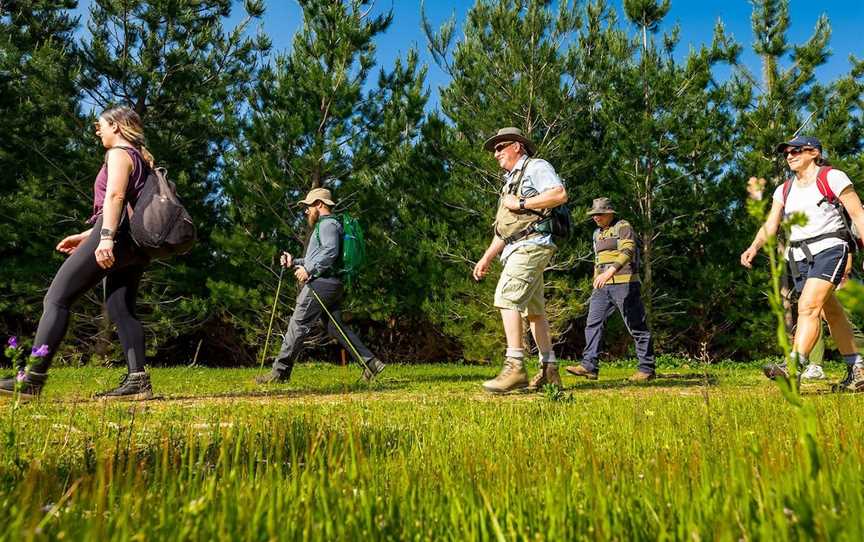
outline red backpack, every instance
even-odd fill
[[[846,210],[840,202],[837,196],[830,187],[827,177],[832,168],[831,166],[821,166],[817,172],[816,183],[818,189],[823,198],[817,205],[821,205],[824,202],[834,207],[840,215],[843,225],[843,229],[837,232],[843,234],[849,245],[850,252],[855,252],[860,249],[864,248],[864,243],[860,237],[856,234],[852,227],[852,222]],[[789,177],[784,183],[782,192],[784,206],[794,183],[794,177]]]

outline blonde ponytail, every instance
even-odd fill
[[[145,145],[144,131],[143,124],[139,115],[132,108],[125,106],[114,106],[103,111],[100,116],[106,121],[117,125],[121,136],[132,144],[142,155],[149,164],[151,168],[155,166],[155,159]]]

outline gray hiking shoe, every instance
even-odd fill
[[[502,370],[496,378],[487,381],[483,383],[484,390],[490,393],[501,394],[524,389],[529,385],[528,377],[524,367],[524,361],[520,358],[507,357]]]
[[[383,371],[386,365],[382,361],[377,358],[372,357],[370,360],[366,360],[363,373],[363,379],[369,382],[375,377]]]
[[[127,373],[122,379],[118,387],[112,390],[102,392],[95,394],[94,398],[99,400],[110,401],[114,400],[125,401],[134,401],[151,399],[153,395],[149,374],[145,372]]]
[[[278,371],[272,368],[269,373],[256,376],[254,380],[256,384],[261,385],[289,382],[291,376],[293,365],[291,365],[286,371]]]

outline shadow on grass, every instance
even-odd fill
[[[205,400],[258,399],[295,399],[352,395],[362,397],[372,393],[383,393],[403,391],[426,391],[434,394],[435,390],[412,389],[416,385],[443,383],[478,383],[494,376],[495,368],[476,366],[467,371],[463,367],[458,370],[406,376],[385,373],[369,384],[358,376],[356,380],[313,385],[302,383],[283,383],[264,385],[249,390],[247,382],[239,383],[242,387],[236,391],[189,393],[178,392],[158,395],[145,402],[163,403]],[[698,387],[719,385],[716,375],[708,375],[707,382],[704,373],[659,373],[656,380],[646,383],[633,383],[622,378],[579,382],[564,389],[571,392],[586,390],[639,389],[650,389]],[[74,397],[52,398],[50,402],[67,404],[101,402],[91,397]],[[111,402],[124,404],[123,400]]]
[[[407,377],[380,377],[371,383],[367,383],[360,378],[352,382],[335,382],[331,384],[304,387],[302,383],[287,383],[263,385],[256,389],[243,389],[231,392],[158,394],[144,402],[176,402],[200,400],[251,399],[290,399],[350,395],[362,396],[369,393],[382,393],[404,391],[416,384],[448,382],[475,382],[489,377],[478,372],[477,374],[444,374]],[[99,400],[86,397],[67,397],[54,399],[50,402],[67,403],[79,403],[100,402]],[[113,402],[114,403],[125,404],[123,400]]]
[[[641,389],[664,388],[677,388],[715,386],[719,385],[719,379],[714,375],[705,376],[704,374],[696,373],[658,373],[655,380],[648,382],[630,382],[626,378],[594,381],[587,380],[565,389],[572,391],[602,389],[620,389],[624,388]]]

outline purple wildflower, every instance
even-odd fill
[[[40,345],[38,348],[34,346],[31,351],[31,357],[40,358],[47,356],[50,350],[47,344]]]
[[[16,378],[16,382],[20,382],[19,383],[24,381],[26,377],[26,372],[23,370],[19,370],[17,373]]]
[[[7,342],[7,346],[12,349],[17,349],[19,345],[18,344],[18,340],[16,336],[10,336]]]

